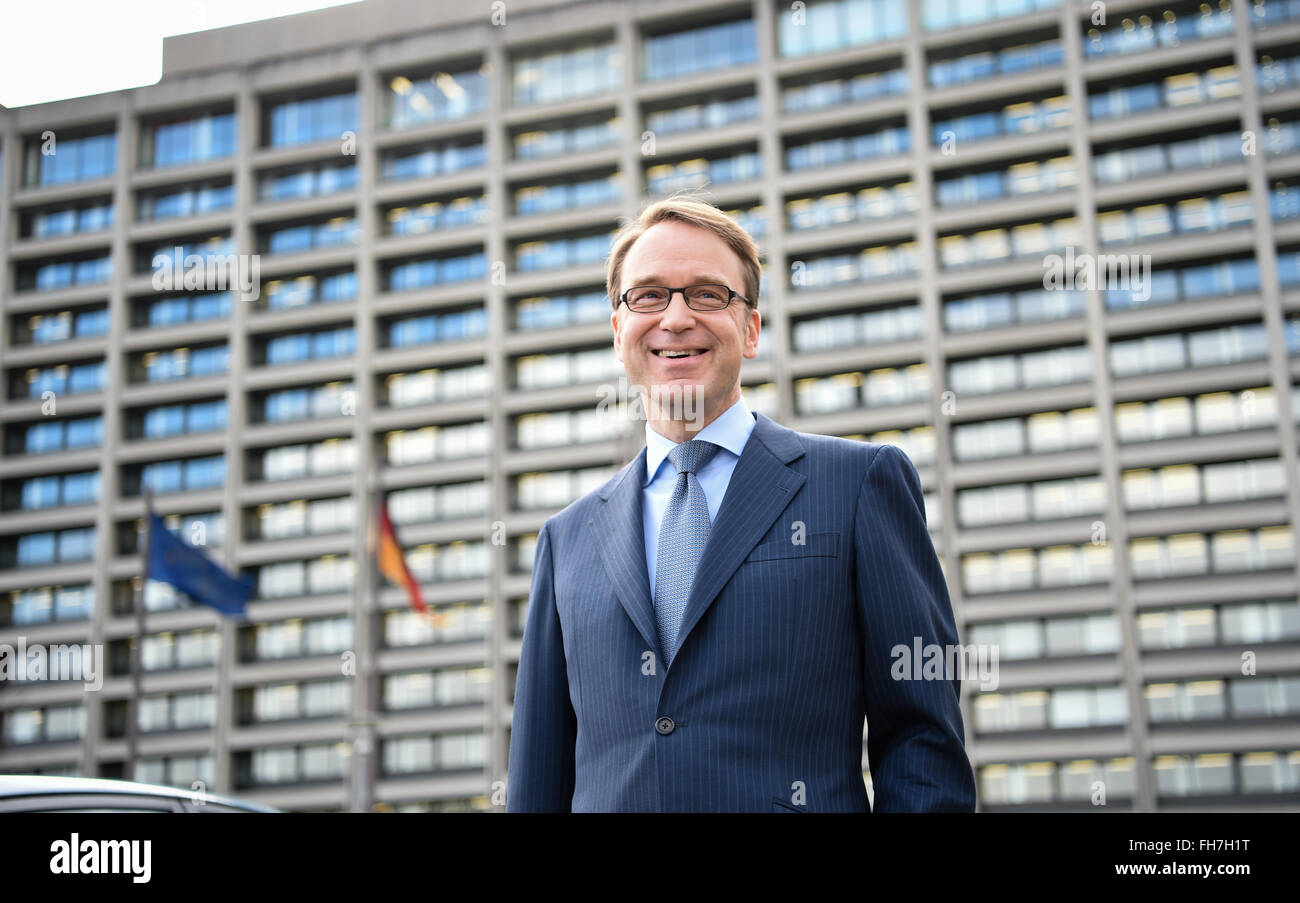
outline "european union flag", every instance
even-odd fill
[[[233,577],[197,548],[184,542],[167,529],[161,516],[151,511],[149,515],[149,550],[145,578],[168,583],[185,593],[196,602],[209,606],[225,614],[247,618],[245,606],[253,591],[253,580],[247,576]]]

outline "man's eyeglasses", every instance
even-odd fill
[[[727,307],[733,300],[739,299],[748,305],[748,299],[732,290],[728,286],[719,284],[701,284],[678,288],[671,288],[664,286],[636,286],[628,289],[620,297],[620,303],[626,304],[632,312],[649,313],[663,311],[668,307],[673,294],[681,292],[689,308],[698,311],[716,311]]]

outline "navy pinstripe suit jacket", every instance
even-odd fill
[[[892,647],[958,643],[950,599],[927,528],[919,479],[909,457],[893,446],[794,432],[759,414],[716,517],[685,610],[676,657],[664,668],[648,584],[642,522],[645,450],[606,484],[547,520],[539,534],[517,681],[509,759],[507,811],[871,811],[861,769],[864,716],[876,811],[974,810],[975,784],[964,746],[958,680],[894,680]]]

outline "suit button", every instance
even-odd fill
[[[675,723],[669,716],[661,716],[655,723],[655,727],[657,732],[662,735],[667,735],[673,732],[675,728]]]

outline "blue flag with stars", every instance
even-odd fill
[[[186,543],[168,530],[161,516],[149,511],[149,557],[144,578],[168,583],[183,592],[196,602],[212,607],[225,615],[247,618],[246,604],[252,593],[254,581],[248,576],[233,577],[197,548]]]

